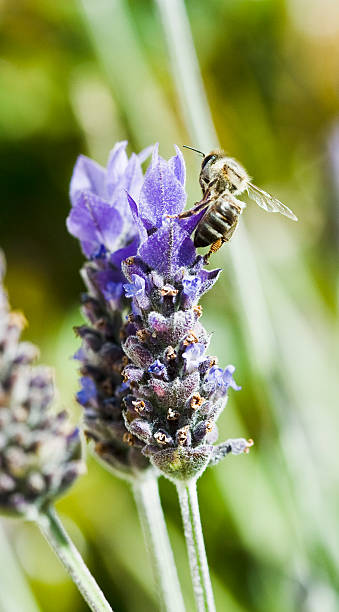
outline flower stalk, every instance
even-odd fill
[[[189,133],[192,140],[192,146],[196,146],[206,152],[219,144],[204,86],[200,73],[200,69],[184,0],[156,0],[167,43],[172,66],[172,75],[176,85],[177,94]]]
[[[206,553],[200,517],[196,483],[196,479],[192,479],[187,482],[177,482],[176,484],[182,516],[189,560],[193,588],[198,612],[215,612],[215,606]]]
[[[135,479],[132,486],[140,520],[144,534],[145,541],[149,552],[156,584],[158,598],[160,602],[161,610],[169,612],[184,612],[185,608],[183,599],[177,574],[173,555],[169,539],[161,504],[158,487],[158,480],[151,475],[150,477]]]
[[[52,506],[48,506],[45,511],[40,513],[37,523],[42,533],[77,587],[90,608],[94,612],[112,612],[112,609],[84,562],[80,554],[66,532],[55,510]]]

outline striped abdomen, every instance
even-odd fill
[[[196,247],[203,247],[212,244],[221,238],[224,242],[228,240],[228,235],[237,223],[240,212],[239,208],[232,203],[229,198],[219,196],[214,203],[210,205],[205,214],[198,224],[194,237],[194,243]]]

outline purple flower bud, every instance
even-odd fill
[[[205,379],[205,382],[212,386],[215,391],[217,388],[222,386],[223,382],[223,370],[217,366],[213,366],[208,372]]]
[[[150,328],[156,332],[167,332],[169,328],[169,326],[167,318],[159,313],[155,312],[151,312],[148,317],[148,321]]]
[[[79,403],[84,406],[92,401],[91,400],[96,398],[97,394],[96,386],[93,380],[86,376],[80,379],[81,387],[82,387],[80,391],[78,391],[76,396]]]
[[[74,353],[73,358],[74,359],[80,361],[84,361],[85,357],[85,352],[83,348],[81,347]]]
[[[243,438],[237,439],[230,439],[225,442],[214,447],[210,461],[210,465],[215,465],[229,453],[236,455],[243,454],[243,453],[247,454],[254,443],[252,439],[247,440]]]
[[[148,422],[140,418],[136,418],[130,423],[129,428],[130,432],[135,435],[144,442],[150,443],[152,439],[152,431],[151,427]]]
[[[227,392],[228,388],[231,387],[235,390],[239,390],[242,388],[237,385],[233,377],[233,374],[236,368],[232,365],[228,365],[224,370],[214,365],[208,372],[205,379],[205,384],[214,392],[219,392],[223,394]]]
[[[125,294],[127,298],[143,296],[145,291],[145,279],[140,276],[136,274],[132,274],[132,283],[128,283],[123,285],[125,293]]]
[[[166,366],[158,359],[148,368],[148,372],[154,376],[165,377],[166,375]]]
[[[189,278],[183,279],[182,283],[183,285],[183,294],[190,298],[191,298],[193,302],[199,295],[199,290],[201,285],[201,281],[199,277],[194,277],[190,279]]]
[[[197,342],[199,343],[195,343],[189,344],[185,350],[182,355],[183,359],[185,359],[186,363],[186,368],[188,372],[190,372],[197,368],[198,368],[199,364],[204,360],[204,354],[205,348],[204,344]]]
[[[241,386],[238,386],[235,381],[233,377],[233,374],[236,368],[232,365],[230,365],[225,368],[223,375],[223,383],[226,389],[231,386],[234,390],[241,390]]]
[[[106,285],[103,287],[102,292],[104,296],[107,301],[116,301],[121,297],[123,288],[123,284],[120,282],[117,283],[112,281],[108,281]]]

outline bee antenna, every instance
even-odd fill
[[[186,145],[183,145],[183,147],[189,149],[198,153],[204,157],[205,157],[205,154],[199,150]]]

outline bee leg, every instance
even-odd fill
[[[207,207],[207,205],[206,201],[202,201],[193,206],[192,208],[178,215],[177,214],[177,218],[183,219],[184,218],[188,218],[197,214],[205,207]]]
[[[194,205],[192,208],[178,215],[166,215],[167,218],[178,218],[180,219],[184,218],[188,218],[199,213],[203,208],[208,206],[209,202],[210,193],[210,189],[207,189],[203,197],[203,199],[196,203]]]
[[[204,256],[205,263],[208,263],[209,259],[213,253],[216,253],[221,247],[224,244],[225,240],[224,238],[220,238],[212,244],[208,253]]]

